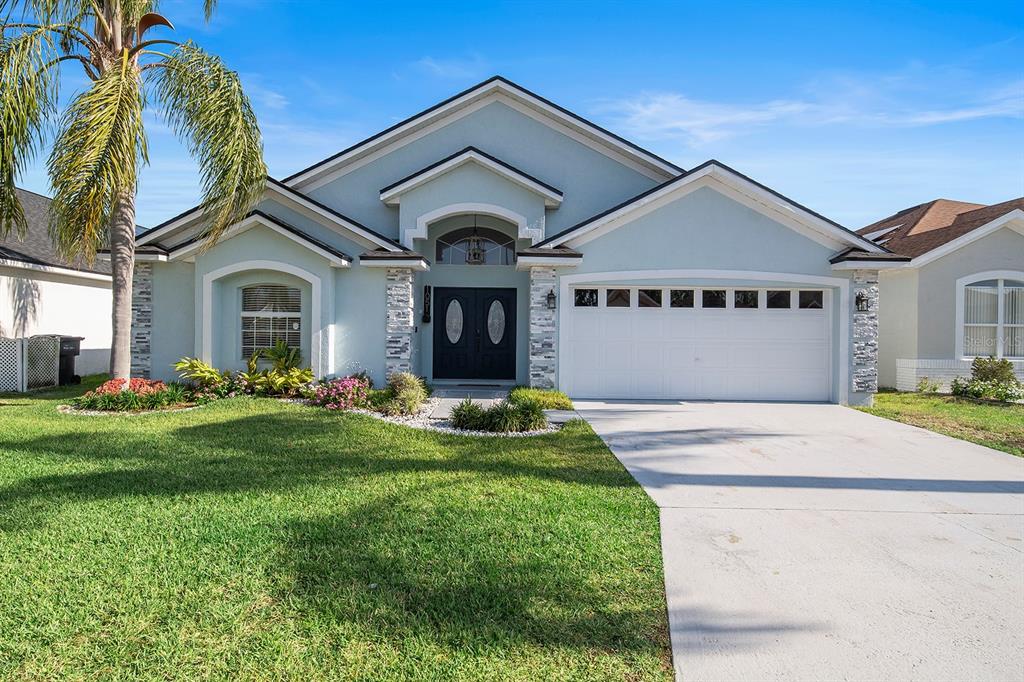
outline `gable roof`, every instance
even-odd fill
[[[29,228],[23,240],[15,231],[0,240],[0,260],[39,267],[64,269],[88,273],[110,275],[110,264],[97,260],[91,265],[81,260],[70,262],[60,256],[49,234],[48,227],[51,198],[18,188],[14,189],[23,208]]]
[[[1024,196],[997,204],[987,205],[938,199],[906,209],[857,231],[862,235],[871,235],[888,228],[894,228],[874,238],[891,251],[914,258],[927,254],[997,220],[1015,210],[1024,210]]]
[[[673,179],[652,188],[620,204],[587,219],[534,246],[541,247],[554,247],[563,245],[585,234],[613,221],[624,217],[659,199],[690,185],[705,177],[711,177],[752,196],[760,204],[777,209],[784,216],[791,217],[808,228],[834,241],[872,253],[886,253],[887,249],[876,244],[814,211],[757,182],[717,160],[711,159]]]
[[[267,175],[266,182],[266,189],[294,201],[320,217],[327,226],[353,234],[360,240],[370,244],[375,248],[382,248],[392,251],[400,251],[404,248],[396,242],[275,179]],[[152,244],[159,245],[156,240],[163,239],[186,227],[201,216],[203,208],[200,204],[138,235],[137,242],[139,246]]]
[[[521,186],[542,196],[546,206],[551,208],[559,206],[562,200],[563,194],[560,190],[473,146],[469,146],[408,176],[380,190],[380,199],[390,205],[398,204],[402,193],[409,191],[441,175],[468,163],[476,163]]]
[[[501,76],[496,75],[412,116],[285,179],[287,185],[300,187],[323,178],[387,146],[395,143],[428,127],[450,118],[476,104],[501,97],[536,114],[550,124],[564,126],[591,145],[607,154],[627,161],[646,172],[650,177],[663,180],[681,173],[683,169],[659,156]]]

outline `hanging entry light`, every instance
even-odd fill
[[[469,243],[466,252],[466,264],[473,265],[480,265],[484,263],[485,259],[485,253],[481,239],[478,234],[477,215],[473,215],[473,232],[469,239]]]

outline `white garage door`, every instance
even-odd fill
[[[567,387],[573,397],[588,398],[778,400],[827,401],[832,397],[831,291],[818,289],[760,289],[728,286],[703,288],[602,286],[573,288],[570,293],[561,356]]]

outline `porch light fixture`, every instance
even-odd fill
[[[477,227],[477,217],[474,213],[474,218],[473,231],[472,235],[469,239],[468,247],[466,251],[466,264],[471,265],[482,265],[485,261],[485,253],[481,239],[478,234]]]
[[[868,312],[870,309],[870,301],[866,292],[862,291],[857,291],[855,298],[855,307],[858,312]]]
[[[546,296],[546,300],[547,308],[553,310],[556,308],[556,295],[551,288]]]

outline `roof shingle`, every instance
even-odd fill
[[[25,214],[29,229],[23,239],[13,232],[6,237],[0,239],[0,259],[17,261],[29,264],[70,269],[103,274],[110,274],[109,262],[96,260],[90,265],[81,260],[70,262],[60,256],[49,235],[48,228],[50,199],[38,194],[17,188],[16,192]]]

